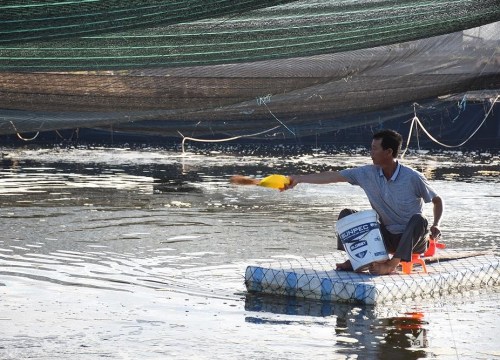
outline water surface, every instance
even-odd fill
[[[36,358],[41,359],[145,358],[220,359],[233,358],[280,359],[304,356],[329,359],[381,359],[390,358],[489,359],[500,356],[500,315],[498,290],[484,289],[438,299],[370,307],[258,296],[246,293],[243,281],[246,266],[264,261],[325,254],[334,251],[334,218],[343,207],[369,208],[362,190],[347,184],[316,186],[302,184],[293,190],[282,193],[268,189],[229,185],[228,178],[235,173],[261,177],[268,174],[336,170],[370,162],[365,150],[289,152],[286,148],[269,155],[253,148],[229,148],[183,154],[168,149],[92,148],[3,148],[0,175],[0,353],[2,359]],[[491,251],[498,255],[500,196],[500,158],[490,153],[422,152],[409,154],[403,161],[425,173],[447,204],[442,229],[448,248]],[[426,215],[431,216],[432,207],[426,206]]]

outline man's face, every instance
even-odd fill
[[[384,150],[381,144],[382,143],[382,139],[373,139],[371,146],[370,153],[374,165],[380,165],[387,162],[388,160],[392,159],[392,149],[388,149]]]

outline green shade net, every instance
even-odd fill
[[[468,91],[500,88],[498,57],[499,37],[500,1],[244,1],[88,1],[5,1],[0,4],[0,134],[110,125],[125,131],[167,135],[188,131],[190,136],[217,133],[237,134],[278,128],[288,136],[297,136],[336,129],[373,121],[363,116],[353,119],[354,115],[378,112],[385,118],[395,117],[394,108],[419,100]]]

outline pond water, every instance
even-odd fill
[[[77,147],[65,148],[1,148],[0,179],[0,359],[91,359],[96,358],[143,359],[284,359],[304,357],[323,359],[490,359],[500,356],[500,292],[496,289],[478,289],[468,293],[430,300],[372,306],[352,305],[259,296],[247,293],[244,284],[245,267],[258,262],[300,256],[312,257],[334,251],[334,219],[343,207],[369,208],[363,191],[348,184],[300,185],[286,193],[253,186],[229,185],[229,177],[235,173],[259,177],[272,173],[292,173],[341,169],[371,162],[364,149],[290,151],[284,147],[269,154],[247,146],[196,150],[183,154],[174,149]],[[423,172],[447,204],[442,229],[448,249],[487,250],[499,255],[500,157],[494,153],[422,152],[409,153],[403,162]],[[425,207],[426,216],[433,214],[430,206]]]

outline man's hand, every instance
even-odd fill
[[[436,225],[432,225],[430,228],[430,237],[433,239],[439,239],[441,236],[441,232],[438,226]]]
[[[289,175],[287,176],[289,180],[289,184],[285,185],[282,189],[279,190],[283,191],[287,190],[292,189],[298,184],[297,175]]]

